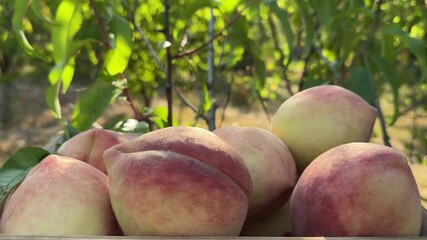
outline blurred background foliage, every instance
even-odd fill
[[[18,121],[12,117],[19,111],[12,103],[21,82],[31,84],[29,90],[42,87],[47,106],[59,125],[82,131],[90,127],[104,115],[110,105],[122,99],[126,99],[133,116],[116,115],[103,122],[104,127],[125,131],[144,131],[169,125],[174,121],[178,124],[204,125],[211,130],[219,126],[226,116],[226,109],[232,107],[266,116],[267,121],[281,102],[301,90],[321,84],[336,84],[354,91],[379,110],[378,129],[375,133],[385,145],[391,145],[390,140],[394,137],[389,131],[402,117],[406,116],[406,129],[394,134],[405,134],[405,140],[401,143],[407,154],[416,161],[427,161],[427,121],[426,117],[427,99],[427,9],[425,0],[275,0],[144,0],[92,0],[88,1],[74,0],[51,1],[47,0],[0,0],[0,128],[4,130],[12,127]],[[184,123],[172,115],[172,105],[191,110]],[[73,104],[70,113],[63,114],[67,100]],[[155,105],[156,99],[168,99],[161,105]],[[72,97],[69,89],[78,89]]]

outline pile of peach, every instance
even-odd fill
[[[319,86],[297,93],[282,104],[275,114],[269,130],[252,127],[223,127],[212,132],[198,127],[169,127],[141,135],[129,135],[102,129],[93,129],[80,133],[63,144],[58,150],[41,161],[9,195],[4,206],[0,222],[0,234],[29,235],[84,236],[88,235],[169,236],[388,236],[418,236],[426,233],[426,213],[421,204],[419,190],[413,174],[404,156],[392,148],[369,142],[376,117],[376,110],[354,93],[338,86]]]

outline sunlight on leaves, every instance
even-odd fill
[[[111,30],[114,35],[114,44],[111,50],[109,50],[105,57],[105,61],[103,67],[103,72],[108,76],[113,76],[123,72],[126,68],[128,64],[132,51],[132,47],[133,36],[132,31],[129,24],[126,20],[121,17],[117,15],[113,15],[112,20]]]
[[[62,1],[56,13],[56,16],[54,26],[52,30],[52,40],[54,48],[53,56],[56,64],[63,62],[65,62],[67,50],[71,43],[72,39],[77,32],[81,26],[82,20],[81,9],[80,7],[81,1],[70,0]]]
[[[20,44],[23,48],[28,55],[44,60],[46,59],[34,49],[29,42],[26,37],[24,32],[23,25],[24,20],[26,12],[30,4],[31,4],[31,0],[16,0],[15,3],[14,8],[14,12],[12,21],[12,25],[17,37]]]
[[[61,108],[58,96],[59,94],[60,83],[58,82],[48,87],[45,96],[45,98],[49,108],[51,111],[53,116],[58,119],[62,118],[61,109]]]
[[[112,102],[115,99],[122,93],[123,89],[126,84],[119,83],[127,80],[120,80],[113,82],[98,80],[92,85],[83,92],[80,97],[76,104],[72,117],[71,123],[77,130],[82,131],[86,130],[102,115],[105,110]]]

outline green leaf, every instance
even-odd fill
[[[15,33],[19,43],[23,48],[26,53],[31,56],[34,57],[38,58],[42,60],[45,60],[45,58],[33,48],[26,38],[23,28],[23,22],[25,15],[26,12],[28,8],[31,3],[31,0],[16,0],[15,3],[14,8],[14,12],[12,20],[12,23],[13,29]]]
[[[394,40],[395,40],[393,35],[389,34],[388,35],[385,31],[381,31],[381,55],[382,57],[387,59],[391,59],[394,57],[395,53]]]
[[[159,128],[164,128],[169,126],[168,123],[168,108],[163,106],[159,106],[159,107],[154,108],[151,114],[153,116],[151,119],[156,125]],[[173,125],[176,125],[176,121],[177,120],[173,119]]]
[[[308,55],[311,48],[312,42],[314,38],[315,28],[314,24],[313,17],[309,12],[308,6],[307,6],[309,3],[305,1],[301,0],[294,0],[297,5],[301,16],[302,22],[304,24],[305,34],[304,42],[303,47],[304,45],[303,51],[303,55]]]
[[[14,8],[14,12],[12,20],[12,25],[14,30],[18,32],[22,30],[24,17],[25,17],[25,14],[28,8],[31,3],[31,0],[16,0],[15,3]]]
[[[245,1],[242,0],[235,0],[231,1],[219,1],[221,2],[220,9],[223,13],[231,13],[236,10],[237,6],[238,6]]]
[[[405,33],[399,26],[395,25],[387,25],[382,28],[382,31],[387,34],[399,36],[405,36]]]
[[[369,75],[365,68],[359,66],[355,66],[350,69],[350,77],[348,81],[348,85],[345,87],[360,96],[368,102],[369,104],[374,105],[375,101],[375,95],[374,88],[371,81],[369,77]]]
[[[155,117],[151,120],[153,120],[159,128],[163,128],[168,126],[168,109],[165,107],[162,106],[154,108],[152,114]]]
[[[71,123],[77,130],[82,131],[89,129],[94,122],[99,118],[112,101],[118,97],[122,92],[126,85],[126,79],[113,82],[104,81],[100,80],[96,82],[82,93],[79,99],[76,104],[72,117]]]
[[[235,41],[233,42],[239,43],[250,53],[251,59],[254,63],[253,80],[253,94],[257,97],[261,96],[261,92],[265,86],[265,64],[262,58],[261,60],[262,54],[260,50],[255,41],[248,36],[249,22],[244,18],[238,18],[230,27],[229,33],[230,41]]]
[[[373,54],[373,55],[369,57],[371,58],[373,62],[377,65],[387,83],[390,85],[392,91],[393,99],[393,115],[391,119],[390,120],[389,125],[393,125],[396,121],[400,115],[399,106],[399,86],[397,77],[397,73],[395,68],[395,64],[392,62],[392,58],[388,59],[388,58],[381,57]]]
[[[75,67],[75,59],[74,57],[70,59],[67,59],[66,66],[62,63],[59,64],[54,66],[49,73],[48,78],[50,83],[53,85],[59,84],[60,86],[62,83],[62,93],[65,93],[70,85],[74,75]]]
[[[271,11],[276,15],[280,22],[284,31],[288,46],[290,56],[292,56],[293,51],[294,37],[295,39],[294,34],[289,21],[289,14],[283,9],[279,7],[276,1],[270,1],[269,3]]]
[[[191,17],[199,10],[208,7],[212,7],[214,8],[219,6],[219,2],[218,1],[210,0],[195,0],[193,1],[185,3],[187,4],[183,4],[178,8],[176,8],[176,11],[172,12],[175,21],[172,22],[173,26],[172,28],[173,30],[173,38],[176,39],[180,39],[180,34],[183,34],[182,30],[186,27],[186,24]]]
[[[64,141],[68,140],[80,133],[72,124],[66,123],[64,129]]]
[[[112,130],[116,130],[116,128],[119,124],[120,123],[126,121],[128,117],[127,116],[127,115],[123,113],[118,113],[120,114],[117,114],[108,118],[104,123],[102,127],[102,128]]]
[[[81,0],[63,0],[57,9],[54,26],[52,30],[53,56],[56,64],[64,64],[65,61],[66,63],[67,51],[71,44],[73,37],[77,33],[81,26],[82,21],[81,6]]]
[[[98,40],[103,38],[101,31],[98,25],[94,24],[93,21],[91,21],[87,19],[86,19],[82,22],[82,26],[79,30],[74,37],[74,39],[73,43],[77,41],[88,39],[96,39]]]
[[[132,133],[146,133],[150,132],[150,128],[148,123],[146,122],[138,122],[138,123],[133,130]]]
[[[129,22],[117,15],[113,15],[112,20],[112,24],[111,29],[114,36],[114,43],[111,50],[108,51],[105,57],[103,68],[103,73],[107,76],[114,76],[120,73],[123,73],[127,66],[131,55],[132,49],[133,34]]]
[[[60,82],[58,82],[53,85],[50,86],[47,90],[45,96],[45,98],[49,108],[51,111],[54,117],[59,119],[62,118],[60,102],[59,101],[59,96]]]
[[[417,58],[419,66],[420,69],[422,74],[421,79],[423,82],[427,82],[427,58],[426,53],[427,49],[427,45],[423,40],[411,37],[407,34],[406,34],[404,39],[406,44],[413,55]]]
[[[199,10],[206,7],[217,7],[221,4],[217,1],[211,0],[196,0],[192,2],[184,5],[179,9],[180,17],[181,18],[185,19],[189,19]]]
[[[113,129],[115,131],[133,133],[146,133],[150,131],[150,130],[149,126],[147,122],[141,122],[135,119],[126,119],[128,120],[124,120],[117,123]]]
[[[253,54],[252,56],[255,62],[253,78],[254,80],[254,87],[255,93],[257,97],[261,97],[262,96],[261,93],[262,91],[265,87],[265,66],[264,62],[260,57],[260,55],[257,55]]]
[[[201,84],[202,90],[200,94],[200,99],[201,101],[199,105],[198,114],[200,116],[206,113],[212,106],[212,100],[209,94],[208,84],[206,78],[200,78],[202,79]]]
[[[113,0],[112,3],[112,9],[114,14],[119,14],[119,11],[121,8],[122,7],[121,0]]]
[[[321,26],[331,31],[332,31],[331,26],[336,15],[337,7],[337,3],[336,1],[326,0],[317,0],[312,2],[317,5],[316,6],[316,12],[318,15],[320,23]]]
[[[10,158],[8,159],[0,170],[0,201],[4,200],[12,189],[23,180],[30,170],[35,166],[42,160],[50,154],[49,152],[44,149],[36,147],[27,147],[19,150]]]
[[[62,89],[62,93],[65,94],[70,85],[74,75],[75,67],[75,58],[73,57],[67,61],[67,65],[64,68],[61,75]]]
[[[44,9],[48,9],[44,1],[42,0],[32,0],[31,5],[31,9],[35,16],[44,22],[51,24],[55,23],[53,21],[53,20],[42,11]]]
[[[98,40],[93,38],[86,38],[88,39],[80,40],[76,40],[72,42],[68,48],[67,53],[67,57],[68,59],[74,57],[84,46],[98,42]]]
[[[53,29],[52,30],[53,55],[54,57],[55,65],[51,70],[49,74],[49,80],[51,84],[58,85],[62,85],[62,93],[65,93],[70,85],[74,75],[75,66],[75,61],[73,56],[69,56],[77,49],[73,44],[73,38],[80,28],[82,22],[81,5],[81,1],[71,0],[62,1],[57,10]],[[51,104],[48,106],[54,106],[56,110],[60,106],[58,98],[59,90],[56,93],[56,101],[52,97],[55,95],[49,94]]]
[[[58,64],[52,67],[48,75],[48,78],[51,85],[57,84],[60,80],[64,67],[65,66],[61,63],[62,64]]]
[[[95,38],[83,40],[73,41],[69,47],[68,47],[66,56],[64,61],[54,66],[49,73],[48,77],[50,84],[55,84],[59,82],[62,83],[62,88],[61,93],[65,94],[69,87],[72,81],[74,75],[75,69],[75,56],[82,47],[87,44],[96,42]]]
[[[229,30],[228,31],[229,44],[230,49],[228,53],[227,59],[231,59],[235,60],[233,65],[230,64],[233,62],[227,62],[226,64],[228,68],[233,68],[235,64],[237,64],[243,57],[245,53],[249,48],[247,47],[250,45],[250,41],[247,35],[248,33],[248,29],[247,22],[244,18],[240,18],[235,21],[235,23],[231,25]]]
[[[420,39],[414,38],[410,36],[403,29],[397,25],[389,25],[382,28],[383,33],[391,35],[400,37],[408,48],[411,53],[417,58],[419,66],[420,69],[422,74],[421,79],[423,82],[427,81],[427,57],[425,53],[427,49],[427,46],[425,42]]]
[[[244,51],[245,53],[245,48],[235,41],[229,41],[229,43],[225,43],[227,48],[229,48],[229,52],[228,50],[226,56],[226,61],[224,61],[224,62],[226,69],[232,69],[243,57]]]

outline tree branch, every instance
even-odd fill
[[[230,83],[230,86],[227,91],[226,98],[223,108],[221,116],[221,120],[219,124],[219,127],[221,127],[223,122],[224,122],[225,118],[225,111],[227,107],[231,101],[232,87],[234,83],[234,79],[233,77]]]
[[[151,43],[140,26],[137,23],[135,19],[135,11],[131,11],[126,1],[127,0],[122,0],[122,3],[126,11],[130,14],[130,18],[137,32],[138,32],[149,51],[150,55],[154,60],[161,71],[166,75],[166,69],[164,65],[162,63],[158,55],[154,49]],[[135,0],[135,5],[138,5],[139,1]]]
[[[103,42],[108,51],[109,50],[113,49],[109,42],[106,29],[105,29],[101,18],[98,12],[97,11],[93,0],[90,0],[89,3],[94,13],[96,19],[103,38],[102,42]],[[134,114],[136,119],[139,121],[145,121],[150,122],[149,118],[140,114],[135,105],[132,97],[130,92],[128,88],[128,86],[126,86],[122,92],[126,95],[126,99],[130,106]],[[121,79],[125,79],[125,77],[123,73],[121,73],[120,76]]]
[[[286,72],[290,63],[291,63],[291,57],[289,57],[287,62],[285,65],[285,58],[286,58],[282,50],[279,45],[279,42],[277,34],[276,35],[277,30],[272,18],[272,14],[268,17],[268,21],[273,37],[273,42],[276,50],[279,51],[280,55],[279,59],[281,68],[280,71],[284,80],[285,84],[285,87],[290,95],[294,95],[294,94],[291,88],[291,84],[289,79],[287,76]]]
[[[167,63],[166,74],[166,82],[167,80],[166,92],[168,111],[168,115],[167,119],[168,121],[168,125],[171,126],[173,125],[173,96],[172,91],[173,87],[172,74],[172,60],[173,60],[171,52],[171,46],[167,46],[166,49],[166,59]],[[166,40],[166,42],[171,43],[172,41],[170,31],[169,13],[170,9],[170,5],[169,0],[164,0],[164,10],[165,8],[164,17],[165,24],[164,28],[164,32]]]
[[[97,11],[93,0],[90,0],[89,2],[90,6],[92,9],[94,13],[94,15],[96,19],[100,30],[102,35],[102,41],[105,46],[107,49],[111,49],[112,48],[109,42],[106,30],[104,27],[102,20],[98,12]]]
[[[159,57],[151,43],[146,36],[144,32],[138,23],[136,22],[135,17],[135,12],[130,10],[129,6],[127,5],[126,0],[122,0],[123,5],[128,13],[130,13],[130,17],[133,25],[134,25],[136,30],[140,35],[142,39],[146,45],[149,51],[150,55],[154,60],[158,66],[159,68],[165,75],[166,77],[166,72],[167,72],[165,67],[162,63]],[[173,90],[185,105],[190,108],[193,112],[197,113],[197,108],[192,104],[190,100],[186,98],[184,94],[174,85],[172,86]],[[135,1],[135,5],[138,5],[139,1]]]
[[[216,105],[214,99],[214,65],[214,48],[212,42],[208,44],[208,49],[207,64],[208,68],[207,75],[207,85],[209,97],[212,101],[212,103],[207,113],[206,119],[207,121],[208,128],[210,131],[214,131],[216,127],[215,125],[215,121]],[[214,9],[210,8],[210,19],[208,25],[208,35],[211,39],[212,38],[214,34],[214,25],[215,19],[214,15],[213,10]]]
[[[320,47],[315,40],[314,42],[313,40],[312,44],[314,48],[317,52],[318,54],[321,58],[326,64],[331,71],[335,76],[336,77],[338,82],[342,81],[343,77],[341,73],[337,70],[332,62],[322,53],[322,49]]]
[[[223,32],[231,26],[243,13],[249,6],[251,2],[252,1],[247,1],[245,5],[242,10],[236,13],[226,24],[220,31],[213,35],[213,37],[209,38],[208,41],[207,41],[203,43],[199,46],[191,50],[181,52],[173,56],[174,59],[179,58],[181,58],[188,55],[191,55],[205,48],[206,47],[218,38],[223,35]]]
[[[388,134],[386,124],[382,110],[380,104],[379,99],[376,93],[376,87],[374,81],[374,77],[369,66],[368,60],[366,55],[364,51],[361,52],[369,78],[374,94],[374,105],[378,112],[378,117],[380,121],[380,123],[383,139],[384,145],[391,147],[390,138]]]
[[[363,42],[359,48],[353,56],[348,67],[344,67],[341,72],[341,76],[346,76],[349,68],[354,65],[356,61],[361,55],[365,50],[368,45],[372,42],[375,36],[375,34],[378,29],[380,25],[380,21],[381,7],[383,0],[377,0],[375,4],[375,12],[374,19],[371,32],[365,42]],[[341,83],[344,79],[343,77],[342,79],[338,79],[338,81],[334,84],[338,84]]]
[[[301,91],[303,88],[304,83],[304,79],[308,72],[307,67],[308,67],[308,63],[313,52],[314,52],[312,47],[311,44],[309,50],[304,60],[304,65],[303,69],[298,85],[298,91]]]
[[[175,86],[173,87],[175,92],[176,92],[178,97],[183,101],[186,106],[190,108],[193,112],[197,113],[198,111],[197,107],[194,106],[189,99],[187,99],[181,91]]]
[[[149,119],[148,117],[144,116],[141,115],[137,110],[133,100],[130,92],[128,88],[129,87],[125,87],[125,89],[123,91],[126,97],[127,102],[130,104],[132,109],[135,116],[138,121],[148,121]]]

